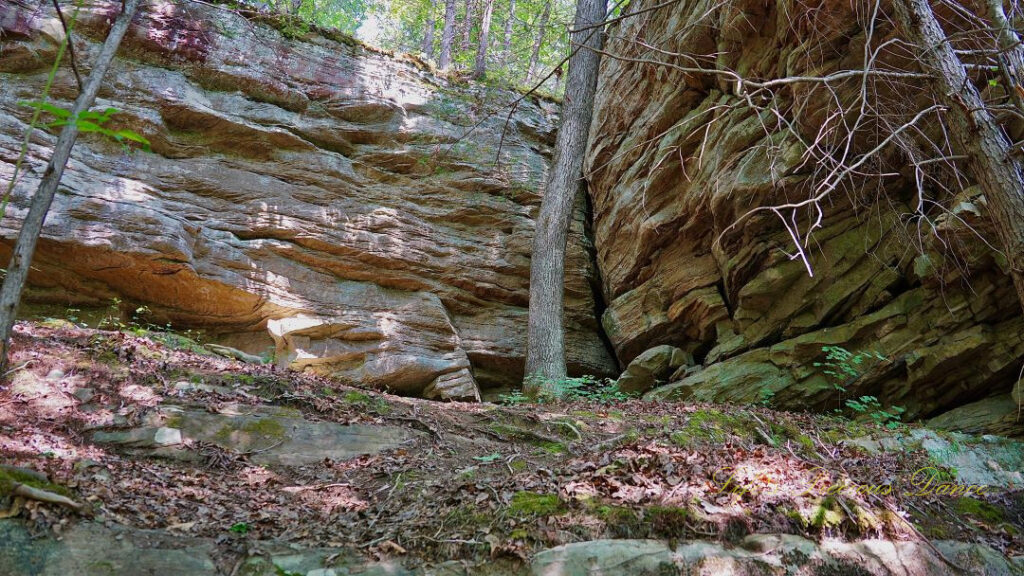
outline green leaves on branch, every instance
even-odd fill
[[[108,107],[101,112],[97,111],[84,111],[76,116],[69,110],[44,101],[20,101],[18,104],[48,113],[57,119],[44,125],[49,128],[56,128],[74,123],[80,132],[86,133],[90,132],[100,134],[117,142],[128,150],[128,142],[134,142],[147,152],[151,150],[149,141],[145,138],[132,130],[124,129],[113,130],[105,126],[119,110]]]

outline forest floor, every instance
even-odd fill
[[[833,417],[772,411],[766,407],[730,407],[641,401],[506,405],[432,402],[355,389],[325,378],[224,358],[179,335],[138,330],[104,331],[80,328],[63,320],[17,325],[8,381],[0,390],[0,517],[7,508],[36,536],[56,536],[85,521],[215,539],[223,573],[238,573],[238,563],[267,541],[356,550],[370,559],[391,558],[429,562],[459,558],[515,563],[556,545],[606,538],[705,539],[729,544],[754,533],[796,534],[811,538],[981,542],[1008,556],[1024,554],[1024,494],[1018,489],[954,493],[958,473],[912,442],[895,451],[865,450],[865,439],[908,435],[916,428],[904,425],[897,432]],[[25,469],[45,474],[49,481],[32,484],[84,504],[82,510],[15,497],[3,480],[24,478]],[[348,457],[318,457],[340,447],[317,444],[317,435],[342,439],[357,430]]]

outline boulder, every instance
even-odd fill
[[[694,364],[692,355],[678,348],[667,345],[660,345],[647,350],[634,359],[615,383],[621,391],[631,393],[648,391],[681,367],[688,367]]]

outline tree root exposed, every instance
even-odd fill
[[[12,489],[12,495],[43,502],[56,504],[65,506],[80,513],[83,509],[84,505],[59,494],[36,488],[30,486],[25,484],[15,484]]]

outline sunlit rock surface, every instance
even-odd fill
[[[783,408],[833,410],[846,398],[875,395],[883,406],[905,406],[907,419],[932,418],[957,407],[998,396],[999,411],[988,416],[981,410],[931,421],[951,429],[1024,435],[1024,420],[1010,418],[1007,400],[1024,360],[1024,317],[1010,280],[1000,266],[1001,259],[985,242],[997,244],[986,219],[984,197],[971,188],[957,198],[942,198],[945,209],[930,210],[927,221],[911,218],[917,202],[913,173],[900,158],[891,159],[895,176],[856,184],[862,205],[852,208],[845,188],[824,205],[823,228],[815,232],[809,257],[815,273],[811,278],[800,260],[791,260],[792,242],[777,217],[767,212],[747,218],[722,237],[723,232],[752,208],[808,198],[805,182],[818,169],[817,162],[801,163],[801,147],[795,134],[768,130],[773,114],[754,115],[727,79],[605,57],[602,65],[588,164],[598,259],[607,306],[602,322],[623,366],[653,346],[667,344],[691,352],[707,369],[678,371],[667,387],[654,390],[651,396],[748,403],[766,399]],[[639,14],[618,23],[611,33],[607,51],[628,58],[660,59],[681,65],[693,63],[666,53],[713,54],[704,64],[724,66],[754,79],[823,74],[856,66],[865,35],[850,3],[830,3],[819,10],[796,2],[685,3],[651,11],[655,0],[630,4]],[[842,397],[818,366],[825,345],[881,354],[886,360],[867,363]],[[778,90],[777,109],[794,117],[792,128],[805,141],[812,141],[834,96],[821,89],[806,108],[792,108],[795,89]],[[861,82],[836,85],[838,101],[852,102]],[[659,47],[664,53],[645,50],[638,42]],[[877,42],[884,42],[889,31],[880,27]]]
[[[201,4],[159,1],[146,4],[130,30],[96,104],[119,109],[115,128],[130,128],[152,141],[152,153],[125,153],[117,144],[91,134],[80,137],[49,216],[30,278],[29,303],[76,309],[106,308],[116,296],[127,316],[138,306],[147,305],[155,322],[209,330],[219,341],[258,355],[274,350],[279,363],[338,375],[353,383],[448,399],[478,399],[479,386],[509,385],[522,376],[531,239],[554,132],[554,105],[525,100],[508,123],[498,165],[494,163],[506,116],[486,114],[517,94],[452,86],[415,64],[365,49],[353,42],[307,33],[290,40],[272,26]],[[0,3],[0,178],[10,179],[32,111],[17,101],[39,99],[62,32],[49,3],[29,1]],[[571,370],[577,373],[612,374],[617,368],[599,337],[581,205],[570,241],[566,313]],[[36,131],[7,216],[0,226],[4,259],[56,138],[54,130]],[[80,67],[85,75],[119,2],[84,1],[74,37]],[[57,103],[68,108],[77,91],[70,68],[62,65],[51,92]]]

